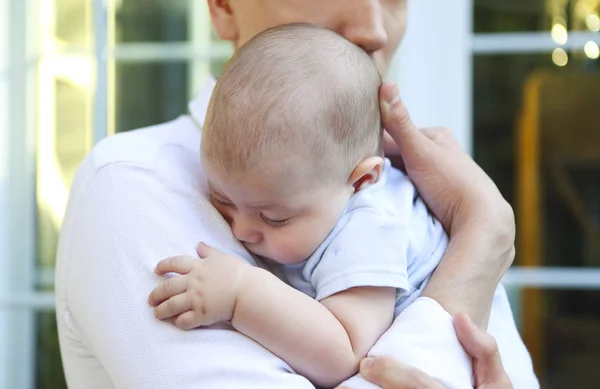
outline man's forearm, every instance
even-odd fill
[[[253,268],[248,271],[241,285],[231,324],[240,332],[253,339],[286,361],[298,372],[320,385],[328,387],[337,384],[354,373],[358,368],[358,360],[354,354],[351,342],[343,326],[330,311],[317,301],[294,289],[263,269]]]
[[[467,313],[479,327],[485,329],[488,321],[494,292],[503,275],[510,265],[514,257],[514,245],[511,235],[491,235],[475,227],[470,229],[463,229],[452,236],[447,249],[440,264],[432,276],[422,295],[434,299],[448,312],[453,316],[461,311]]]

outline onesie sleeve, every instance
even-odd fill
[[[330,243],[319,258],[311,258],[307,263],[307,267],[309,278],[316,292],[316,300],[319,301],[339,292],[356,287],[390,287],[398,289],[398,293],[402,294],[409,290],[407,271],[407,258],[408,236],[406,229],[400,222],[378,210],[372,208],[364,207],[347,212],[338,223],[330,238]]]

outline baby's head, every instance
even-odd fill
[[[334,32],[308,24],[291,24],[270,29],[256,36],[236,52],[218,81],[210,102],[202,133],[201,156],[209,181],[212,202],[231,225],[234,234],[251,252],[284,264],[296,263],[306,259],[326,237],[333,227],[353,194],[378,180],[382,167],[382,129],[379,109],[378,94],[381,78],[373,62],[365,52]]]

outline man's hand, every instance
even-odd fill
[[[459,340],[469,355],[473,356],[473,366],[475,377],[475,388],[480,389],[512,389],[512,385],[509,377],[504,369],[497,344],[494,338],[489,334],[478,329],[466,314],[460,313],[454,317],[454,326]]]
[[[210,325],[219,322],[231,320],[238,295],[239,286],[249,265],[237,258],[229,255],[225,255],[210,247],[201,243],[197,249],[200,259],[191,257],[179,256],[166,259],[158,263],[155,270],[156,274],[176,273],[181,274],[167,280],[152,291],[149,297],[150,304],[155,307],[155,314],[158,319],[174,318],[173,322],[178,328],[187,329]]]
[[[479,227],[500,223],[508,241],[514,239],[514,219],[512,210],[488,175],[484,172],[460,146],[447,128],[430,128],[419,131],[413,123],[407,110],[399,96],[398,87],[393,83],[384,83],[380,90],[382,121],[387,133],[384,139],[387,151],[393,150],[394,141],[402,158],[405,169],[428,205],[450,234],[465,226],[480,222]]]
[[[475,378],[475,389],[512,389],[513,387],[508,376],[503,367],[497,345],[493,337],[475,326],[466,314],[456,314],[454,324],[458,338],[465,349],[472,356]],[[422,371],[399,362],[387,356],[376,356],[363,359],[360,366],[360,374],[373,383],[385,389],[445,389],[442,385]],[[337,389],[351,389],[341,387]]]
[[[422,371],[418,369],[404,364],[388,356],[377,356],[363,359],[360,365],[360,374],[367,380],[384,389],[446,389],[445,387]],[[351,389],[353,388],[340,387],[336,389]]]
[[[450,243],[441,262],[424,291],[423,295],[435,299],[451,314],[466,311],[479,326],[486,327],[494,290],[514,259],[515,224],[513,211],[490,178],[485,173],[458,144],[450,131],[444,128],[417,130],[399,96],[398,87],[393,83],[384,83],[380,90],[382,123],[389,135],[387,144],[390,149],[390,136],[396,144],[406,171],[426,203],[450,235]]]

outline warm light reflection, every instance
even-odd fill
[[[596,32],[600,31],[600,19],[598,15],[599,14],[591,13],[585,18],[587,28],[591,31]]]
[[[567,65],[568,61],[568,56],[565,50],[561,48],[558,48],[553,51],[552,58],[554,64],[561,67]]]
[[[559,24],[557,25],[566,26],[567,24],[567,23],[564,17],[559,15],[554,15],[552,18],[552,24],[553,26]]]
[[[91,87],[94,80],[93,63],[90,58],[83,56],[56,56],[45,59],[45,66],[49,67],[52,74],[57,78],[76,87],[83,87],[87,88]]]
[[[58,149],[59,143],[70,140],[58,138],[57,119],[57,82],[68,85],[76,90],[85,91],[86,96],[90,94],[94,83],[94,63],[92,58],[82,55],[67,55],[49,54],[58,46],[64,46],[69,42],[62,42],[56,35],[56,4],[52,1],[41,1],[39,5],[39,32],[41,49],[43,56],[39,62],[38,85],[37,95],[38,99],[37,162],[36,191],[38,204],[48,215],[53,225],[58,229],[62,222],[67,203],[71,177],[72,166],[64,166],[64,161],[59,160]],[[86,127],[79,130],[89,132]]]
[[[50,58],[43,58],[39,64],[38,112],[36,193],[39,206],[47,211],[53,223],[56,227],[60,226],[66,207],[68,194],[66,181],[60,171],[58,158],[56,154],[55,124],[56,120],[55,110],[56,106],[55,87],[55,72],[60,63]],[[40,45],[43,53],[51,51],[55,45],[54,33],[55,29],[55,4],[51,1],[41,1],[39,12]]]
[[[54,36],[53,32],[55,29],[55,11],[54,7],[55,5],[53,1],[41,1],[38,5],[39,9],[38,16],[38,28],[40,32],[39,39],[40,48],[42,53],[51,51],[54,47]]]
[[[580,18],[585,18],[586,15],[590,12],[590,8],[588,4],[584,1],[581,0],[576,3],[574,10],[576,16]]]
[[[566,44],[566,43],[568,39],[568,34],[567,30],[565,26],[557,23],[558,24],[554,24],[552,28],[551,33],[552,38],[557,44],[562,45]]]
[[[66,207],[68,196],[68,184],[61,172],[55,145],[55,124],[56,120],[55,113],[55,105],[54,80],[56,68],[51,61],[44,61],[40,64],[39,85],[38,93],[39,99],[39,121],[37,157],[37,194],[39,203],[48,211],[54,225],[58,228],[61,224]]]
[[[597,43],[592,41],[588,41],[585,45],[584,47],[584,51],[587,57],[591,59],[596,59],[600,57],[600,49]]]

